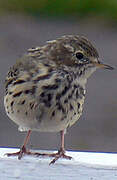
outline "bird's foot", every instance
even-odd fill
[[[50,157],[54,157],[54,159],[48,164],[50,165],[55,163],[59,158],[63,158],[69,160],[73,159],[72,158],[71,156],[67,156],[65,153],[65,150],[61,148],[57,153],[54,153],[49,155]]]
[[[14,156],[18,156],[19,161],[21,159],[23,155],[28,155],[41,156],[45,156],[46,158],[46,156],[50,157],[54,157],[54,159],[48,164],[50,165],[55,163],[59,158],[62,158],[70,160],[73,158],[71,156],[67,156],[65,153],[65,149],[64,151],[62,148],[56,153],[48,154],[50,153],[45,153],[31,152],[26,149],[24,145],[20,150],[20,151],[13,153],[6,153],[5,155],[9,156],[7,157]]]
[[[26,150],[25,146],[21,146],[23,147],[20,149],[20,151],[13,153],[6,153],[5,155],[9,156],[7,157],[14,156],[18,156],[19,161],[21,159],[23,155],[31,155],[33,153],[31,152],[27,150]]]

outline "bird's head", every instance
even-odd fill
[[[93,45],[91,44],[89,40],[83,37],[76,36],[70,35],[66,35],[68,36],[61,36],[63,37],[56,39],[58,40],[49,41],[45,49],[45,52],[47,52],[47,55],[49,59],[53,60],[60,66],[67,66],[68,68],[72,68],[77,71],[83,70],[81,71],[88,77],[98,68],[107,69],[112,70],[113,68],[111,66],[104,64],[99,61],[99,55],[97,51]]]

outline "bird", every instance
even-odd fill
[[[18,156],[18,159],[21,159],[23,155],[28,154],[28,155],[45,156],[54,157],[50,163],[50,164],[54,164],[59,158],[71,159],[73,158],[65,154],[64,137],[66,130],[79,120],[82,114],[83,108],[86,92],[86,86],[88,78],[99,68],[104,69],[112,70],[114,68],[109,65],[104,64],[100,61],[98,52],[96,49],[88,39],[82,36],[74,35],[64,35],[54,40],[46,41],[45,45],[32,48],[28,49],[26,53],[20,58],[16,62],[9,70],[6,77],[5,82],[5,87],[4,104],[6,113],[11,120],[19,126],[18,130],[27,132],[24,142],[19,151],[15,153],[7,153],[7,156]],[[61,141],[60,148],[57,153],[38,153],[27,150],[26,146],[29,140],[32,131],[49,132],[60,132]]]

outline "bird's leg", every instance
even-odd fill
[[[29,130],[24,140],[23,146],[19,149],[21,150],[15,153],[8,153],[4,155],[11,156],[18,156],[19,161],[22,157],[24,153],[25,154],[33,154],[31,152],[26,150],[26,146],[29,140],[31,134],[31,130]]]
[[[61,140],[61,144],[60,148],[57,153],[51,153],[53,154],[45,153],[31,152],[26,149],[26,146],[29,140],[31,134],[31,130],[29,130],[24,140],[23,146],[19,149],[21,150],[15,153],[8,153],[5,155],[10,156],[18,156],[19,161],[22,157],[23,155],[24,154],[29,155],[33,155],[38,157],[39,156],[43,156],[47,157],[46,156],[50,157],[54,157],[54,158],[50,163],[50,165],[55,163],[59,158],[63,158],[71,160],[72,158],[72,157],[65,155],[64,142],[64,130],[60,131]]]
[[[52,154],[46,153],[41,153],[35,152],[30,154],[35,155],[38,157],[38,156],[42,156],[45,157],[43,156],[47,157],[46,156],[50,157],[54,157],[54,158],[49,164],[49,165],[53,164],[60,158],[62,158],[70,160],[73,158],[69,156],[68,157],[65,153],[64,144],[64,130],[62,130],[61,132],[60,130],[61,143],[60,148],[57,153],[50,153]]]
[[[38,157],[39,156],[47,156],[52,157],[51,154],[46,153],[32,152],[27,150],[26,147],[27,144],[30,138],[31,132],[31,130],[29,130],[24,140],[24,142],[20,149],[20,151],[13,153],[6,153],[5,155],[9,156],[7,157],[14,156],[18,156],[19,161],[25,153],[25,155],[33,155]]]
[[[53,164],[60,158],[64,158],[70,160],[72,159],[72,157],[65,155],[64,142],[64,130],[60,131],[61,140],[61,144],[60,148],[57,153],[49,155],[52,157],[55,157],[50,163],[49,165]]]

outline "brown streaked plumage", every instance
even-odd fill
[[[50,162],[53,163],[59,158],[62,157],[68,159],[72,158],[66,155],[65,156],[64,143],[64,131],[69,127],[73,125],[79,119],[82,114],[83,107],[85,96],[85,87],[88,77],[98,68],[114,69],[111,66],[105,65],[99,62],[99,56],[97,51],[90,42],[90,41],[83,37],[76,36],[70,35],[60,37],[56,40],[48,41],[46,45],[39,47],[33,48],[28,50],[28,53],[18,60],[15,65],[11,67],[6,78],[4,103],[6,112],[10,119],[16,123],[19,127],[19,131],[29,131],[20,152],[9,154],[7,154],[8,156],[13,155],[17,155],[20,160],[23,154],[46,155],[53,157],[56,157]],[[59,151],[55,154],[41,154],[37,153],[27,152],[26,147],[31,131],[56,132],[61,132],[61,146]]]

